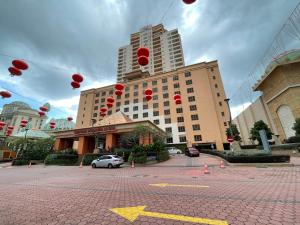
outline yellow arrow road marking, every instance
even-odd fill
[[[161,187],[173,186],[174,187],[187,187],[202,188],[207,188],[210,186],[196,185],[187,185],[173,184],[163,183],[160,183],[156,184],[149,184],[150,186]]]
[[[144,211],[144,210],[146,206],[138,206],[134,207],[116,208],[109,209],[109,210],[128,220],[133,223],[138,217],[139,216],[145,216],[157,218],[174,220],[179,221],[197,223],[207,224],[214,225],[228,225],[227,221],[223,220],[216,220],[204,218],[186,216],[171,214]]]

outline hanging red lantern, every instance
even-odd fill
[[[69,122],[73,120],[73,118],[72,117],[68,117],[67,119]]]
[[[2,127],[6,125],[6,123],[2,121],[0,121],[0,126],[2,126]]]
[[[108,111],[108,109],[104,107],[102,107],[101,109],[100,107],[100,112],[103,112],[104,113]]]
[[[107,97],[107,102],[114,103],[114,98],[112,97]]]
[[[182,1],[186,4],[191,4],[195,2],[197,0],[184,0]]]
[[[122,95],[122,91],[120,90],[116,90],[115,93],[117,96],[121,96]]]
[[[76,83],[81,83],[83,80],[83,76],[80,74],[73,74],[72,77],[73,81],[78,82]]]
[[[15,128],[12,126],[8,126],[7,129],[9,130],[13,130]]]
[[[39,109],[44,112],[47,112],[48,110],[48,108],[44,106],[41,106]]]
[[[3,130],[3,126],[0,126],[0,130]]]
[[[55,127],[55,125],[50,125],[50,129],[54,129]]]
[[[143,56],[139,56],[141,57],[138,57],[138,64],[142,66],[144,66],[148,65],[149,61],[148,57]]]
[[[145,95],[152,95],[152,93],[153,93],[151,89],[146,89],[144,92]]]
[[[50,121],[50,125],[55,125],[56,124],[55,121]]]
[[[7,131],[5,134],[7,137],[11,136],[12,133]]]
[[[22,75],[22,71],[17,68],[13,67],[9,67],[8,70],[12,76],[18,76]]]
[[[41,111],[38,112],[38,113],[40,116],[41,117],[45,115],[45,112]]]
[[[120,83],[118,83],[115,85],[115,89],[118,90],[122,91],[124,89],[124,85]]]
[[[150,95],[146,95],[145,97],[147,101],[150,101],[152,98],[152,96]]]
[[[27,123],[21,123],[20,126],[24,128],[25,127],[27,126]]]
[[[74,89],[80,88],[80,83],[76,82],[77,81],[73,81],[72,80],[71,85],[73,88]]]
[[[106,104],[108,108],[111,108],[113,105],[113,103],[109,102],[106,103]]]
[[[10,98],[11,97],[11,93],[7,91],[1,91],[0,94],[1,97],[2,95],[2,98]]]
[[[177,105],[182,103],[181,99],[176,99],[175,102],[176,106]]]
[[[174,100],[181,99],[181,95],[179,94],[175,94],[173,97]]]
[[[144,47],[140,47],[139,49],[138,47],[137,54],[138,57],[142,56],[149,57],[149,49]]]
[[[107,115],[106,113],[102,112],[101,111],[100,116],[102,116],[103,117]]]
[[[19,60],[13,60],[12,62],[13,66],[17,68],[17,69],[24,70],[28,69],[28,65],[25,61]]]

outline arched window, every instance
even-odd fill
[[[278,108],[277,113],[281,123],[283,129],[285,134],[286,138],[288,138],[292,136],[295,136],[295,132],[292,128],[295,122],[295,119],[291,110],[289,106],[285,105],[283,105]]]

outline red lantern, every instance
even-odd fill
[[[55,125],[56,124],[55,121],[50,121],[50,125]]]
[[[108,109],[104,107],[102,107],[101,109],[100,107],[100,112],[103,112],[104,113],[108,111]]]
[[[177,105],[182,103],[181,99],[176,99],[175,102],[176,106]]]
[[[50,125],[50,128],[53,129],[55,128],[55,125]]]
[[[5,135],[8,137],[9,135],[10,137],[12,133],[7,131],[6,131]]]
[[[195,2],[197,0],[184,0],[182,1],[186,4],[191,4]]]
[[[142,56],[149,57],[149,49],[144,47],[140,47],[139,49],[138,47],[137,54],[138,57]]]
[[[148,65],[149,61],[148,57],[144,56],[140,56],[139,58],[138,56],[138,64],[142,66],[144,66]]]
[[[179,94],[175,94],[173,97],[174,100],[181,99],[181,95]]]
[[[144,92],[145,95],[152,95],[152,90],[150,89],[146,89]]]
[[[25,62],[21,60],[13,60],[12,62],[13,66],[17,68],[17,69],[24,70],[28,69],[28,64]]]
[[[107,102],[114,103],[114,98],[112,97],[108,97],[107,100]]]
[[[6,123],[2,121],[0,121],[0,126],[2,126],[2,127],[6,125]]]
[[[73,74],[72,77],[73,81],[78,82],[76,83],[81,83],[83,80],[83,76],[80,74]]]
[[[38,113],[40,116],[41,117],[45,115],[45,112],[41,111],[38,112]]]
[[[76,82],[77,81],[73,81],[72,80],[71,85],[73,88],[73,89],[80,88],[80,83]]]
[[[17,68],[13,67],[9,67],[8,70],[12,76],[18,76],[22,75],[22,71]]]
[[[1,91],[0,94],[2,97],[3,98],[10,98],[11,97],[11,93],[7,91]]]
[[[147,101],[150,101],[152,98],[152,96],[150,95],[146,95],[145,97]]]
[[[102,112],[101,111],[100,116],[102,116],[103,117],[107,115],[106,113]]]
[[[15,128],[12,126],[8,126],[7,129],[9,130],[13,130]]]
[[[68,117],[67,119],[68,121],[72,121],[74,119],[72,117]]]
[[[124,85],[120,83],[118,83],[115,85],[115,89],[118,90],[122,91],[124,89]]]
[[[122,91],[120,90],[116,90],[115,93],[117,96],[121,96],[122,95]]]
[[[114,104],[110,102],[106,102],[108,103],[106,104],[108,108],[111,108],[113,105]]]
[[[48,108],[44,106],[41,106],[39,109],[44,112],[47,112],[48,110]]]
[[[0,126],[0,130],[3,130],[3,126]]]
[[[27,126],[27,123],[21,123],[20,126],[24,128],[25,127]]]

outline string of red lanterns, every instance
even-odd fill
[[[174,100],[176,105],[181,104],[182,103],[181,96],[180,94],[175,94],[173,97]]]
[[[80,74],[73,74],[72,76],[73,82],[72,80],[71,85],[73,88],[74,89],[80,88],[81,85],[80,84],[84,79],[82,75]]]
[[[27,126],[28,121],[26,119],[22,119],[20,125],[20,126],[24,128],[25,127]]]
[[[0,96],[3,98],[10,98],[11,97],[11,93],[7,91],[0,91]]]
[[[144,91],[145,97],[145,98],[148,102],[149,101],[152,99],[152,93],[153,93],[152,89],[147,89]]]
[[[141,48],[138,48],[137,52],[138,60],[138,64],[142,66],[144,66],[148,65],[149,61],[149,49],[144,47],[139,47]]]

